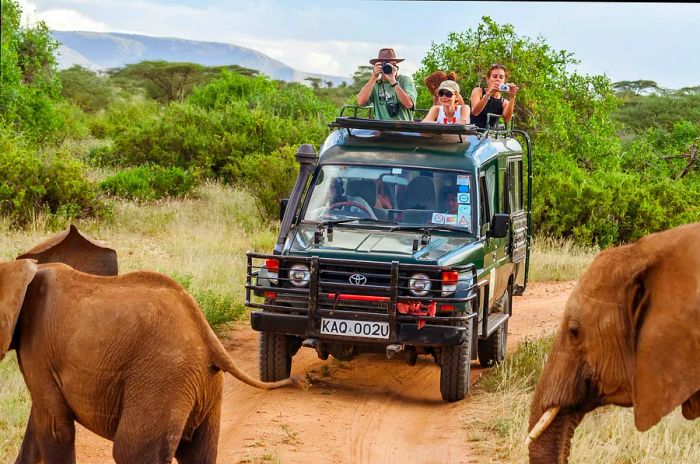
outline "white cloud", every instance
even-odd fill
[[[38,21],[37,16],[37,6],[27,0],[18,0],[19,6],[22,12],[21,19],[21,24],[24,25],[31,26],[35,25]]]
[[[38,6],[34,3],[28,0],[19,0],[18,3],[22,11],[22,15],[21,20],[23,25],[33,26],[40,21],[44,21],[50,29],[61,30],[70,30],[93,31],[102,32],[110,30],[108,26],[102,22],[94,20],[74,9],[62,8],[48,9],[40,11]]]
[[[59,30],[75,30],[82,31],[105,32],[110,31],[109,27],[103,23],[92,19],[74,10],[66,9],[53,9],[38,13],[38,18],[44,21],[50,29]]]

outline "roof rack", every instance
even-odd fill
[[[352,117],[337,117],[335,121],[329,124],[329,127],[346,129],[349,135],[352,135],[351,129],[363,129],[383,131],[442,134],[452,134],[460,136],[460,141],[462,141],[461,135],[476,135],[480,133],[475,125],[454,124],[445,124],[427,123],[412,121],[381,120]]]

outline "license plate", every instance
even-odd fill
[[[389,335],[389,323],[385,322],[376,322],[351,320],[331,319],[321,318],[321,334],[369,338],[388,339]]]

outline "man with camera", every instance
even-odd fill
[[[417,95],[415,86],[410,76],[398,75],[398,63],[404,59],[397,59],[394,50],[390,48],[384,48],[379,51],[377,58],[369,61],[374,67],[371,77],[357,95],[358,105],[364,106],[371,102],[374,107],[374,118],[384,120],[401,120],[412,121],[414,105]]]

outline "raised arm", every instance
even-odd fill
[[[509,84],[509,95],[510,99],[506,100],[505,98],[503,101],[503,117],[506,123],[510,122],[514,111],[515,101],[518,88],[515,84]]]
[[[375,63],[372,74],[367,82],[360,91],[357,96],[358,104],[360,106],[365,106],[369,101],[373,88],[377,81],[381,73],[381,63]]]
[[[473,88],[470,99],[471,105],[471,111],[475,116],[480,114],[485,107],[489,99],[496,91],[496,87],[492,84],[484,93],[480,87]]]

